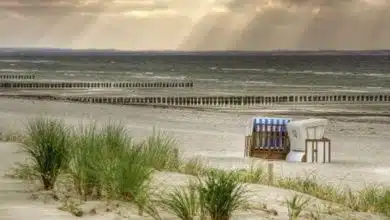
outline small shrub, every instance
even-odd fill
[[[44,117],[40,117],[29,121],[27,128],[27,138],[24,145],[22,145],[23,151],[27,153],[28,157],[32,160],[32,165],[41,181],[45,190],[52,189],[59,174],[62,168],[64,168],[68,163],[69,150],[68,145],[69,131],[63,122],[55,119]]]
[[[239,175],[235,172],[209,172],[205,177],[205,179],[200,181],[198,188],[198,193],[199,193],[201,213],[205,213],[207,215],[213,220],[228,220],[231,216],[234,211],[247,202],[245,194],[247,193],[244,189],[243,184],[240,183],[239,179]]]

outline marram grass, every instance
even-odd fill
[[[69,157],[69,128],[61,121],[53,118],[43,117],[38,117],[30,120],[27,126],[27,136],[24,144],[22,148],[32,162],[32,168],[34,169],[35,173],[42,182],[44,189],[48,190],[53,188],[58,176],[63,168],[68,165]]]

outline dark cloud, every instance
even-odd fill
[[[123,0],[119,1],[111,0],[89,1],[88,5],[85,0],[0,0],[0,43],[12,45],[49,45],[65,47],[77,45],[92,47],[123,47],[132,49],[145,48],[151,48],[205,50],[221,49],[250,50],[281,49],[359,49],[390,48],[390,1],[379,6],[375,4],[378,0],[233,0],[228,3],[221,1],[215,3],[203,17],[194,24],[189,14],[199,12],[192,0]],[[126,12],[137,11],[141,13],[174,8],[179,12],[176,18],[164,16],[145,19],[135,16],[121,16]],[[226,11],[217,13],[212,7],[224,7]],[[207,0],[198,0],[200,6]]]
[[[267,6],[268,1],[246,0],[236,0],[226,5],[230,11],[244,14],[249,20],[244,26],[226,31],[232,24],[232,14],[212,15],[207,16],[196,25],[189,38],[184,41],[181,47],[193,50],[200,49],[221,49],[221,41],[225,49],[254,50],[286,48],[284,49],[335,49],[339,48],[352,49],[390,48],[390,5],[375,6],[359,0],[287,0],[273,1],[274,7]],[[256,12],[256,8],[264,10]]]

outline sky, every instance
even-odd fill
[[[332,49],[347,50],[390,49],[390,0],[0,0],[0,47],[45,47],[87,49],[156,50],[286,50],[311,50]]]

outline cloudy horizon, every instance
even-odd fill
[[[390,1],[384,0],[195,0],[57,0],[1,0],[0,5],[0,47],[45,47],[87,49],[154,50],[299,50],[337,49],[344,50],[390,49]]]

